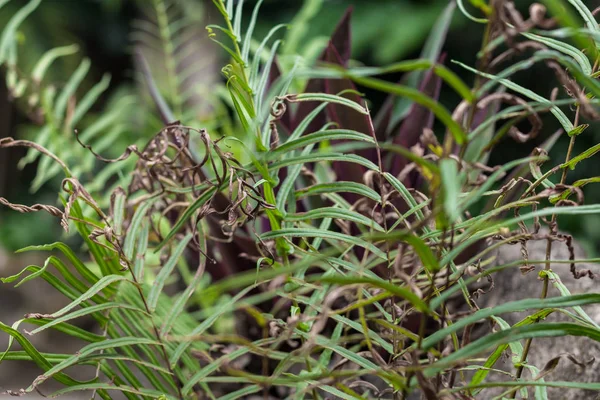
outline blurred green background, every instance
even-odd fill
[[[151,0],[48,0],[24,23],[22,31],[27,38],[28,46],[20,48],[20,57],[33,63],[49,48],[74,43],[79,44],[83,54],[92,60],[92,70],[83,86],[91,87],[107,71],[112,77],[110,89],[97,105],[97,109],[125,90],[133,90],[136,86],[132,53],[132,27]],[[317,1],[307,0],[308,6],[323,3],[320,7],[307,7],[310,19],[302,28],[312,40],[298,45],[319,47],[331,32],[347,7],[354,6],[352,22],[353,57],[357,62],[368,65],[382,65],[419,56],[420,50],[436,19],[447,4],[447,0],[333,0]],[[40,203],[55,203],[60,180],[53,179],[34,194],[29,188],[35,173],[35,164],[20,170],[15,166],[24,152],[17,149],[0,151],[0,195],[13,201],[27,204]],[[56,241],[62,234],[56,220],[41,213],[23,216],[0,207],[0,246],[13,250],[29,245]],[[472,84],[474,76],[449,61],[458,60],[474,67],[484,28],[468,20],[457,10],[444,49],[447,54],[446,64],[467,82]],[[262,6],[255,35],[261,39],[275,24],[292,21],[305,2],[301,0],[265,0]],[[0,86],[0,136],[25,137],[31,126],[23,108],[9,102],[3,80]],[[600,241],[600,215],[560,221],[560,228],[574,234],[589,251],[597,252]],[[552,118],[544,117],[546,124],[542,133],[535,141],[521,145],[505,140],[489,160],[492,165],[526,155],[559,127]],[[557,83],[553,75],[542,65],[515,75],[516,81],[546,97]],[[64,82],[76,67],[79,60],[67,57],[59,60],[51,70],[53,80]],[[211,22],[220,17],[210,1],[192,0],[179,0],[174,3],[190,3],[206,22]],[[600,141],[600,130],[597,123],[577,138],[575,155]],[[575,171],[569,174],[569,181],[598,175],[597,157],[581,163]],[[12,14],[26,2],[14,0],[0,10],[0,27],[4,26]],[[562,137],[551,153],[553,163],[561,162],[566,151],[567,137]],[[587,203],[597,203],[600,199],[600,192],[594,184],[584,188]],[[452,110],[459,100],[453,92],[447,89],[442,92],[441,101]],[[218,72],[226,59],[210,56],[218,52],[216,44],[211,44],[206,58],[217,64],[214,69]],[[367,92],[374,109],[383,101],[383,96]],[[111,150],[116,155],[127,145],[125,136],[123,142]],[[519,8],[525,13],[531,1],[517,1]],[[600,4],[596,0],[586,2],[592,10]],[[249,11],[256,1],[248,0],[246,6]],[[304,48],[305,53],[313,50]]]

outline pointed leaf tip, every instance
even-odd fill
[[[338,23],[331,37],[330,42],[340,56],[341,61],[341,65],[346,66],[351,56],[351,16],[354,8],[351,6],[346,9],[344,14]],[[328,50],[325,48],[322,59],[327,54]]]

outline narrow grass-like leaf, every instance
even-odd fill
[[[370,251],[375,255],[383,259],[387,259],[385,253],[371,243],[359,238],[337,232],[317,229],[315,228],[311,229],[299,228],[289,228],[285,229],[282,229],[265,233],[261,235],[261,240],[267,240],[279,238],[290,238],[292,237],[307,238],[321,237],[332,240],[337,240],[362,247]]]
[[[285,215],[284,220],[294,222],[313,219],[328,218],[350,221],[358,223],[382,232],[384,231],[383,227],[373,220],[357,212],[336,207],[322,207],[324,208],[319,208],[300,213],[289,213]]]
[[[423,340],[422,347],[427,349],[433,346],[446,337],[451,333],[455,332],[464,327],[491,316],[512,312],[518,312],[530,309],[545,309],[581,306],[582,305],[600,303],[600,294],[584,294],[543,299],[535,298],[520,300],[497,305],[492,308],[482,309],[468,316],[455,321],[452,325],[438,331]]]
[[[100,96],[102,94],[108,89],[111,79],[109,74],[105,74],[100,81],[92,87],[78,103],[69,121],[69,126],[65,127],[67,131],[70,131],[81,119],[90,109]]]
[[[467,138],[466,134],[460,125],[454,120],[449,112],[440,104],[430,97],[424,95],[416,89],[401,85],[388,82],[374,78],[350,76],[353,81],[363,86],[399,96],[403,96],[431,110],[435,115],[449,130],[457,144],[461,145],[467,142]]]
[[[564,298],[570,298],[578,295],[572,296],[569,290],[562,282],[559,275],[554,272],[550,270],[545,270],[544,273],[548,275],[553,286],[557,288],[563,297]],[[581,318],[597,328],[600,329],[600,327],[582,308],[578,305],[569,305],[572,307],[576,314],[580,316]],[[567,307],[566,305],[561,307]]]
[[[348,162],[354,163],[362,165],[371,170],[378,171],[378,166],[371,161],[363,157],[353,154],[347,154],[331,152],[313,152],[313,153],[291,157],[286,159],[273,162],[268,168],[273,171],[285,167],[293,165],[315,162],[329,161]]]
[[[140,205],[135,212],[130,222],[127,234],[126,234],[123,248],[125,256],[130,260],[134,259],[135,253],[135,246],[136,242],[139,237],[139,233],[142,226],[143,220],[148,212],[152,206],[154,202],[152,201],[147,201]]]
[[[91,287],[84,293],[76,299],[69,304],[51,315],[56,318],[66,314],[68,312],[82,303],[98,294],[105,288],[115,283],[125,281],[128,279],[124,276],[120,275],[109,275],[102,278],[95,284]]]
[[[298,102],[306,102],[310,101],[319,102],[333,103],[342,105],[353,109],[362,114],[367,115],[369,114],[367,110],[362,106],[354,101],[350,100],[347,98],[338,95],[323,93],[300,93],[290,97],[293,101]]]
[[[230,393],[224,396],[220,397],[221,400],[233,400],[241,398],[251,394],[254,393],[260,392],[263,388],[259,385],[254,384],[254,385],[247,386],[243,388]]]
[[[124,394],[128,393],[149,398],[171,400],[177,400],[179,398],[170,394],[155,390],[143,388],[137,389],[132,387],[121,385],[116,385],[108,383],[93,383],[91,384],[83,384],[70,387],[59,390],[51,394],[50,397],[55,398],[77,391],[92,391],[96,390],[115,391],[121,392]]]
[[[200,335],[208,329],[224,314],[230,312],[235,308],[235,304],[250,291],[253,287],[246,287],[233,297],[227,302],[216,307],[209,317],[197,326],[194,330],[190,332],[189,336]],[[193,344],[189,342],[183,342],[179,344],[170,357],[169,362],[174,367],[179,361],[184,352]]]
[[[550,111],[558,120],[566,132],[572,131],[575,128],[570,120],[558,107],[554,105],[548,100],[532,91],[521,86],[507,79],[502,78],[498,78],[493,75],[478,71],[477,70],[457,61],[452,61],[455,63],[470,71],[482,76],[491,80],[495,80],[510,89],[533,100],[546,104],[550,110]]]
[[[45,53],[39,60],[34,67],[31,74],[32,78],[35,82],[41,82],[46,72],[52,63],[58,58],[74,54],[80,49],[77,45],[69,45],[67,46],[57,47],[50,50]]]
[[[366,134],[350,130],[342,129],[333,129],[329,130],[324,130],[305,135],[293,140],[289,140],[283,144],[272,150],[268,154],[268,159],[275,159],[280,157],[284,154],[286,154],[293,150],[304,147],[310,144],[313,144],[329,140],[353,140],[374,143],[374,139]]]
[[[253,59],[250,71],[249,80],[248,80],[251,87],[255,87],[259,72],[261,58],[262,54],[268,43],[275,33],[286,26],[285,24],[279,24],[272,28],[265,37],[257,49]]]
[[[46,323],[39,328],[37,328],[30,332],[31,336],[61,323],[84,316],[110,309],[115,308],[124,308],[143,313],[145,313],[145,311],[135,306],[120,303],[112,302],[106,302],[108,303],[99,304],[83,308],[79,310],[73,312],[51,320]]]
[[[58,121],[62,121],[65,115],[67,104],[70,98],[74,96],[76,91],[91,67],[91,61],[87,58],[82,61],[77,69],[73,73],[58,97],[55,105],[54,114],[54,118]]]
[[[183,253],[193,236],[190,232],[179,242],[165,265],[161,269],[155,279],[151,289],[148,295],[147,301],[149,310],[152,312],[156,309],[157,302],[167,279],[170,276],[176,265],[180,260]]]
[[[0,330],[8,334],[18,342],[23,349],[28,355],[42,370],[47,371],[53,368],[51,363],[32,345],[30,341],[25,338],[21,333],[7,325],[0,322]],[[68,386],[73,386],[82,383],[73,379],[67,375],[61,372],[59,372],[53,375],[53,378],[59,382]],[[6,353],[2,353],[0,360],[3,358]]]
[[[481,353],[491,347],[523,339],[532,338],[572,336],[584,336],[596,341],[600,341],[600,330],[595,328],[571,323],[540,323],[538,324],[514,327],[508,330],[490,334],[467,345],[426,368],[424,372],[426,377],[434,376],[438,372],[444,368],[450,366],[456,362]]]
[[[444,200],[443,204],[445,213],[448,218],[450,225],[457,221],[460,216],[459,201],[459,196],[461,192],[461,174],[459,174],[457,162],[451,159],[442,159],[440,162],[440,167],[441,181],[444,192]]]
[[[76,339],[91,343],[98,342],[105,340],[105,336],[92,333],[86,330],[65,322],[50,326],[52,329],[67,335],[75,339]],[[45,318],[26,318],[20,321],[39,326],[44,326],[52,322],[53,320]],[[106,322],[106,318],[99,315],[91,315],[101,324]]]
[[[600,28],[598,27],[598,23],[591,10],[586,6],[584,2],[580,0],[566,0],[577,10],[584,20],[588,28],[592,31],[596,31],[596,32],[600,31]]]
[[[423,47],[420,58],[425,59],[432,63],[438,62],[453,16],[456,6],[455,2],[449,2],[444,11],[438,18],[433,25],[428,38]],[[392,128],[398,124],[408,113],[412,103],[409,99],[403,98],[398,98],[395,102],[394,109],[390,120],[389,127]],[[414,71],[409,73],[405,81],[406,85],[413,88],[417,88],[422,81],[425,73],[422,71]]]
[[[559,51],[574,58],[586,75],[592,75],[592,67],[587,56],[577,48],[566,43],[555,39],[542,36],[526,32],[520,33],[527,38],[541,43],[551,48]]]
[[[63,243],[59,242],[54,243],[45,245],[29,246],[24,248],[17,251],[17,253],[32,251],[46,251],[59,250],[71,263],[75,268],[79,274],[86,279],[89,283],[94,284],[100,279],[85,265],[71,249],[70,247]]]
[[[18,28],[29,15],[38,7],[42,0],[32,0],[17,11],[14,15],[8,22],[2,33],[0,40],[0,65],[4,64],[8,60],[10,48],[16,41],[15,36]]]
[[[255,114],[259,115],[263,115],[263,101],[265,100],[268,81],[272,67],[275,62],[276,53],[281,41],[277,40],[273,45],[271,49],[269,57],[264,66],[259,80],[257,84],[256,88],[251,88],[254,90],[255,98]],[[269,138],[270,130],[263,140],[263,145],[267,146],[270,142]]]
[[[580,154],[572,158],[571,160],[560,165],[561,168],[567,168],[574,170],[578,163],[591,157],[600,151],[600,144],[597,144],[586,150]]]
[[[244,39],[241,52],[243,60],[249,60],[249,56],[250,46],[254,31],[255,24],[258,17],[258,12],[262,4],[263,0],[259,0],[254,7],[251,17]]]
[[[365,277],[360,277],[336,275],[330,276],[323,276],[318,279],[319,282],[345,285],[354,284],[365,284],[378,287],[406,300],[414,307],[418,310],[429,314],[429,308],[425,302],[409,289],[389,282],[382,279],[378,279]]]
[[[365,185],[360,183],[347,181],[341,181],[343,182],[319,183],[296,191],[296,196],[300,198],[308,196],[318,195],[341,192],[354,193],[373,200],[377,202],[381,202],[381,197],[377,192]]]
[[[49,369],[42,375],[36,378],[26,391],[32,390],[43,382],[61,372],[70,366],[74,365],[81,359],[95,352],[98,352],[109,349],[117,349],[126,346],[141,345],[146,344],[159,345],[160,343],[155,341],[137,337],[122,337],[124,338],[108,339],[102,342],[90,344],[79,350],[76,354],[71,356]]]
[[[193,215],[193,214],[209,201],[212,196],[217,192],[217,188],[211,187],[201,194],[182,214],[169,233],[165,237],[155,250],[155,252],[159,251],[183,226]]]

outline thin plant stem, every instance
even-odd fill
[[[533,338],[527,338],[520,361],[516,373],[516,378],[517,380],[521,378]],[[544,271],[550,271],[553,239],[548,237],[546,246],[545,263]],[[545,274],[543,283],[542,292],[540,296],[541,300],[547,298],[549,287],[549,278],[548,274]],[[571,158],[576,136],[576,135],[571,136],[565,160],[565,164],[569,162]],[[580,106],[577,106],[574,121],[574,126],[579,126],[580,110]],[[560,183],[562,186],[566,181],[567,174],[568,172],[568,168],[564,168],[561,176]],[[551,216],[550,230],[552,230],[556,223],[556,213]],[[516,387],[509,395],[509,398],[515,398],[518,390]]]

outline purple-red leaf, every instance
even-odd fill
[[[341,65],[346,67],[351,56],[351,33],[350,22],[353,9],[349,7],[340,21],[331,37],[330,42],[340,56]],[[326,51],[325,51],[322,57],[325,55]]]
[[[350,22],[352,11],[350,6],[346,11],[333,33],[328,45],[318,59],[319,62],[325,62],[347,67],[351,54],[351,41]],[[322,79],[311,79],[307,84],[305,92],[310,93],[319,93],[326,92],[332,94],[336,94],[339,92],[327,92],[326,82]],[[293,120],[293,127],[295,127],[315,108],[314,104],[304,102],[299,104],[297,112]],[[326,115],[320,115],[313,120],[308,127],[307,132],[313,132],[319,129],[326,123]]]
[[[406,148],[410,148],[418,143],[424,129],[433,127],[434,115],[429,109],[415,103],[412,105],[408,114],[401,124],[394,137],[393,142]],[[439,98],[442,79],[430,69],[425,75],[420,87],[420,91],[424,94],[436,100]],[[400,156],[395,156],[392,168],[390,172],[394,175],[398,175],[408,163],[408,160]],[[441,64],[445,57],[443,54],[440,59]]]

